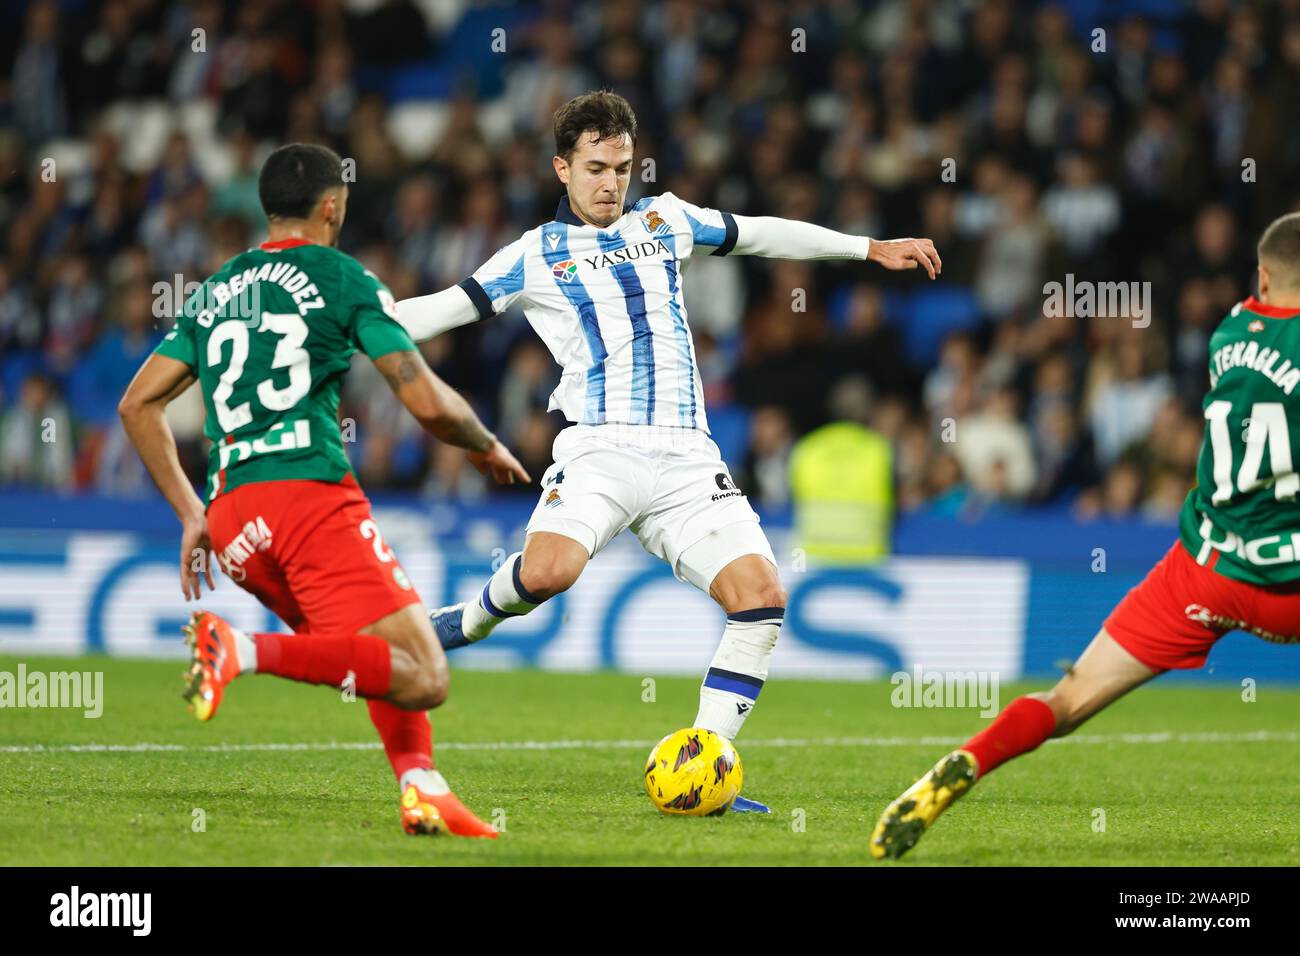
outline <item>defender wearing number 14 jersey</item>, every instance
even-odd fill
[[[1300,451],[1300,212],[1278,218],[1265,232],[1258,245],[1259,294],[1236,305],[1211,336],[1209,347],[1209,389],[1203,404],[1206,427],[1194,486],[1181,511],[1179,540],[1113,611],[1082,655],[1051,690],[1015,698],[989,726],[947,756],[885,808],[872,833],[869,852],[876,858],[902,856],[956,799],[1002,763],[1031,751],[1050,737],[1063,737],[1129,691],[1168,670],[1201,667],[1216,642],[1229,631],[1242,630],[1278,644],[1300,644],[1300,475],[1296,456]]]
[[[1300,580],[1300,472],[1300,391],[1300,323],[1293,321],[1296,311],[1264,305],[1253,297],[1237,305],[1216,330],[1210,341],[1210,388],[1203,405],[1207,425],[1206,440],[1198,465],[1198,484],[1188,496],[1180,520],[1181,539],[1198,562],[1234,579],[1267,585]]]

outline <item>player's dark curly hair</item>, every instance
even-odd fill
[[[322,145],[295,143],[282,146],[270,154],[262,168],[259,179],[259,198],[267,218],[307,219],[325,191],[342,184],[342,159],[332,150]]]
[[[625,98],[609,90],[601,90],[587,93],[569,100],[556,111],[554,119],[554,131],[557,154],[569,161],[580,137],[584,132],[592,130],[597,132],[600,140],[627,134],[634,145],[637,138],[637,121],[631,106]]]

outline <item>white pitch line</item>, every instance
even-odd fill
[[[379,742],[331,742],[268,743],[195,745],[161,743],[46,745],[38,744],[0,745],[0,752],[12,754],[197,752],[210,753],[359,751],[380,750]],[[1300,743],[1300,732],[1256,731],[1235,733],[1215,732],[1158,732],[1152,733],[1078,734],[1047,743],[1084,745],[1189,743],[1198,744],[1269,742]],[[951,746],[964,743],[965,737],[924,736],[908,737],[759,738],[743,740],[742,748],[759,747],[791,748],[817,746],[874,747]],[[653,746],[652,740],[553,740],[549,741],[442,742],[435,745],[438,751],[519,751],[643,749]]]

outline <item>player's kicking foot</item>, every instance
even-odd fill
[[[446,651],[466,646],[471,642],[465,638],[462,628],[462,622],[465,603],[461,603],[440,608],[430,612],[430,618],[441,645]]]
[[[183,627],[186,642],[191,649],[192,659],[191,666],[184,676],[187,686],[182,696],[190,702],[190,709],[200,721],[208,721],[214,716],[222,700],[224,687],[240,673],[240,667],[233,629],[227,621],[210,612],[196,610],[188,624]]]
[[[468,837],[479,837],[495,839],[498,835],[496,829],[478,818],[449,791],[439,795],[429,793],[410,782],[404,789],[401,802],[401,812],[402,826],[406,833],[414,835],[426,834],[430,835],[451,834]]]
[[[736,813],[756,813],[769,814],[772,812],[769,807],[756,801],[737,795],[730,807],[731,812]]]
[[[871,837],[870,852],[874,859],[898,858],[914,846],[921,836],[947,808],[976,781],[977,767],[974,757],[968,751],[958,750],[945,756],[928,772],[887,807],[877,823]]]

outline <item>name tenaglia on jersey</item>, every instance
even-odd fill
[[[1212,354],[1210,374],[1211,388],[1215,386],[1222,375],[1232,368],[1247,368],[1264,375],[1289,396],[1300,383],[1300,367],[1295,366],[1290,359],[1283,359],[1279,350],[1266,346],[1261,348],[1256,341],[1241,340],[1219,348]]]

